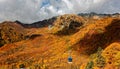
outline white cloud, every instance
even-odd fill
[[[61,15],[68,13],[78,13],[89,12],[106,13],[112,13],[119,12],[120,14],[120,0],[0,0],[0,21],[10,20],[15,21],[15,20],[19,20],[25,23],[31,23],[37,21],[44,20],[42,19],[47,19],[54,16]]]
[[[4,2],[6,0],[0,0],[0,2]]]

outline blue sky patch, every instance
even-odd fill
[[[45,6],[49,6],[50,4],[50,0],[44,0],[43,2],[42,0],[42,5],[39,7],[41,8]]]

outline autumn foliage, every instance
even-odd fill
[[[4,45],[5,44],[16,42],[24,39],[25,33],[25,31],[23,27],[19,25],[14,22],[5,21],[7,22],[2,22],[4,23],[0,24],[0,46]]]
[[[95,23],[90,24],[84,28],[74,35],[73,36],[72,41],[76,46],[73,47],[76,49],[81,51],[85,51],[83,52],[89,54],[96,52],[96,51],[98,47],[102,47],[103,49],[107,47],[107,46],[113,42],[118,41],[119,41],[120,35],[120,29],[119,31],[120,27],[120,19],[105,18],[100,20],[94,21]],[[79,36],[80,35],[82,36]],[[75,38],[77,39],[74,39]]]
[[[120,37],[120,20],[119,18],[107,17],[102,17],[99,19],[86,18],[72,14],[68,14],[57,17],[58,18],[54,21],[53,26],[48,27],[36,28],[25,28],[18,24],[14,22],[3,22],[0,26],[0,69],[15,69],[19,68],[38,69],[103,69],[115,69],[120,68],[120,45],[119,41]],[[71,64],[69,64],[67,60],[69,56],[71,56],[73,60]],[[30,31],[26,33],[26,31]],[[28,37],[25,36],[27,35]]]
[[[105,49],[103,52],[104,53],[102,53],[106,60],[106,63],[110,65],[115,66],[120,68],[120,43],[116,42],[111,44],[106,48]]]

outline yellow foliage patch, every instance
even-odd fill
[[[117,66],[119,66],[120,64],[120,43],[115,42],[115,43],[110,44],[103,52],[102,54],[105,58],[106,59],[106,63],[111,64]]]

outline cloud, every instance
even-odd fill
[[[41,20],[50,18],[54,16],[66,14],[73,13],[95,12],[100,13],[116,13],[116,12],[120,13],[120,0],[0,0],[0,22],[7,20],[13,21],[18,20],[19,20],[25,23],[31,23],[36,21],[40,21]]]

